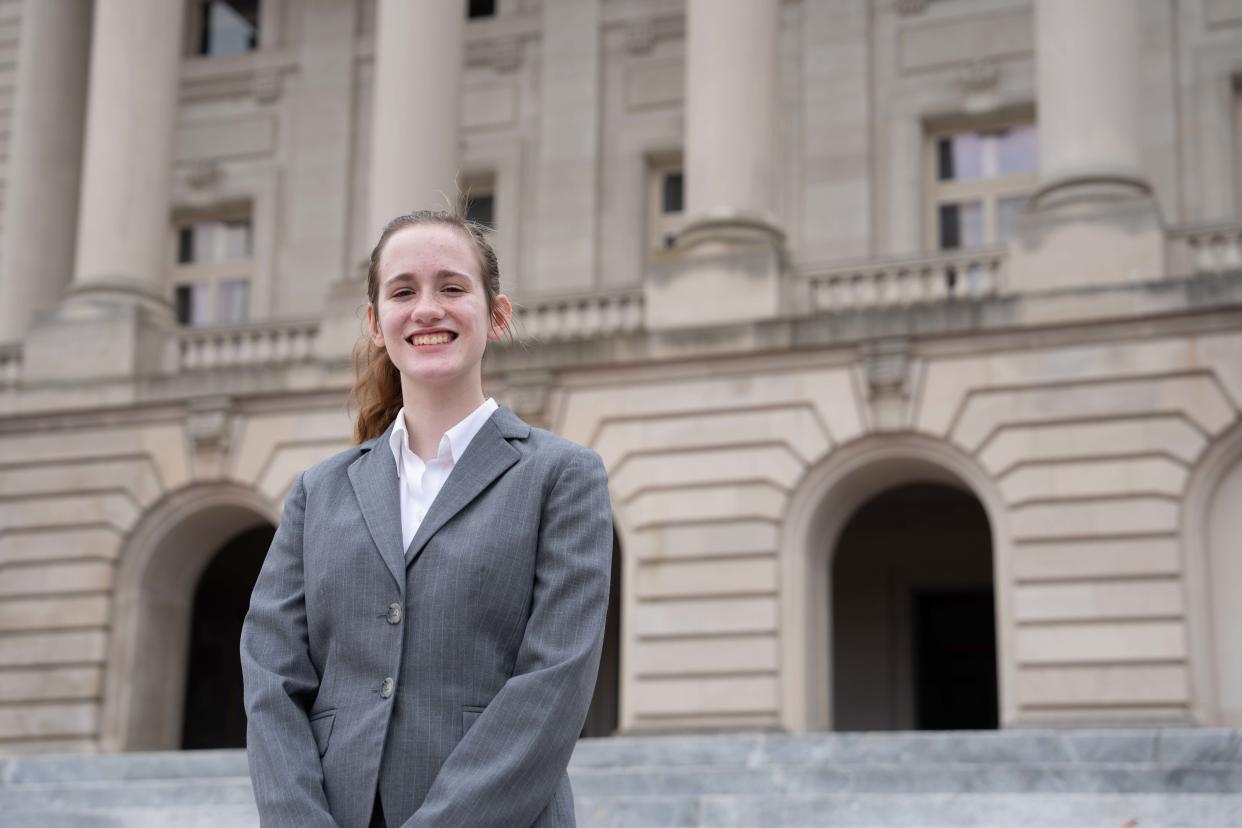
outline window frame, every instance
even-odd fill
[[[645,168],[645,197],[644,236],[646,251],[656,253],[669,251],[674,246],[667,240],[676,238],[685,223],[685,171],[682,153],[676,152],[648,156]],[[664,212],[664,185],[666,177],[671,174],[680,174],[682,178],[682,210],[675,212]]]
[[[173,214],[169,235],[170,264],[169,296],[175,310],[177,288],[187,286],[206,285],[208,295],[206,321],[199,324],[178,322],[179,327],[187,328],[228,327],[245,324],[255,319],[254,309],[256,258],[256,230],[253,210],[250,204],[235,203],[208,210],[178,211]],[[232,259],[208,260],[180,263],[180,237],[183,228],[196,224],[213,222],[227,223],[247,221],[250,227],[249,256]],[[220,321],[221,284],[241,281],[246,284],[245,312],[240,320]]]
[[[241,52],[216,54],[206,53],[201,50],[204,28],[203,22],[205,7],[216,0],[190,0],[184,24],[185,42],[184,54],[187,58],[202,60],[235,60],[255,53],[264,48],[267,38],[265,37],[273,10],[269,9],[277,0],[258,0],[256,30],[254,48]]]
[[[1027,111],[973,118],[962,117],[925,124],[924,133],[924,248],[929,251],[944,252],[967,247],[945,248],[940,247],[940,209],[942,205],[979,201],[982,205],[983,239],[981,246],[990,246],[1004,243],[999,237],[999,204],[1003,199],[1016,196],[1028,196],[1038,188],[1038,156],[1034,172],[945,181],[939,179],[939,161],[938,146],[941,139],[963,133],[985,133],[1025,126],[1035,127],[1038,153],[1038,124],[1033,112]]]

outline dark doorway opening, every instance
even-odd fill
[[[622,565],[619,540],[614,532],[613,542],[610,590],[601,659],[594,692],[581,735],[585,737],[603,737],[615,735],[619,725],[620,649],[621,595]]]
[[[915,644],[917,707],[917,727],[924,730],[991,729],[998,727],[996,680],[997,670],[993,599],[991,590],[915,594]]]
[[[194,597],[182,732],[182,749],[240,748],[245,746],[246,718],[244,714],[239,646],[241,628],[262,563],[275,531],[273,527],[259,527],[239,534],[223,546],[208,565],[200,578]]]
[[[832,634],[833,728],[839,730],[913,730],[991,729],[999,725],[991,534],[987,516],[978,500],[969,492],[939,483],[919,483],[895,487],[867,501],[853,514],[840,535],[832,565]]]

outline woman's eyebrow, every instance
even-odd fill
[[[465,273],[449,269],[442,269],[435,274],[433,278],[440,280],[452,278],[469,279],[469,275]],[[391,284],[397,282],[412,282],[417,280],[415,274],[408,272],[401,272],[388,277],[383,284]]]

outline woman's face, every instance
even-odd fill
[[[403,378],[403,385],[430,386],[448,392],[481,390],[481,361],[487,342],[499,338],[505,325],[489,325],[489,314],[478,254],[470,240],[459,229],[436,222],[407,227],[390,236],[382,252],[378,269],[378,297],[376,306],[368,306],[368,320],[373,343],[385,349]],[[496,298],[496,310],[507,320],[510,304],[503,295]]]

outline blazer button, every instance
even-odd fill
[[[390,677],[386,677],[382,682],[380,694],[382,698],[387,699],[393,695],[395,684],[394,680]]]
[[[402,608],[400,604],[395,602],[388,605],[387,618],[388,623],[395,625],[400,623],[402,616]]]

